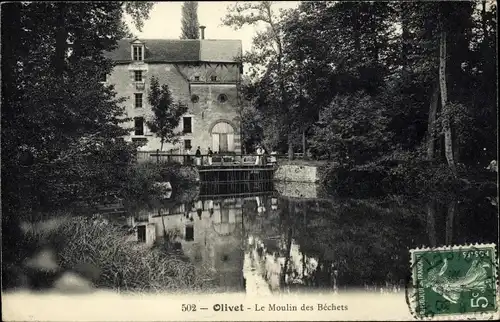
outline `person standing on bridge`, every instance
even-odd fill
[[[187,146],[186,150],[185,151],[185,164],[191,164],[191,146]]]
[[[213,153],[210,147],[208,147],[208,154],[207,152],[208,158],[208,164],[211,165],[212,165],[212,159]]]
[[[195,151],[196,164],[197,166],[201,166],[202,162],[200,146],[198,146],[196,152]]]
[[[262,152],[262,150],[260,144],[257,148],[256,153],[257,154],[256,158],[255,165],[260,165],[260,156]]]
[[[268,161],[268,154],[265,148],[262,148],[262,154],[261,161],[261,165],[267,165]]]

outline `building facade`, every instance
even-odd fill
[[[127,116],[133,120],[123,125],[134,129],[125,140],[138,141],[144,144],[139,150],[154,151],[161,148],[160,139],[147,128],[146,122],[153,114],[148,98],[150,83],[153,76],[159,80],[160,86],[167,83],[175,101],[180,101],[188,107],[188,111],[181,119],[177,130],[183,134],[177,144],[164,143],[163,150],[183,154],[191,146],[193,154],[199,145],[204,155],[210,146],[213,152],[228,153],[241,153],[240,134],[240,118],[238,92],[238,85],[242,71],[241,57],[242,49],[240,40],[210,40],[206,39],[192,40],[140,39],[122,39],[115,50],[106,54],[115,64],[111,74],[106,76],[106,84],[113,84],[119,97],[126,98],[123,102]]]

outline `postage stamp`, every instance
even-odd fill
[[[465,318],[495,319],[498,314],[498,300],[496,244],[477,244],[475,245],[442,247],[436,248],[411,249],[411,280],[410,291],[407,287],[407,301],[414,316],[420,319]]]

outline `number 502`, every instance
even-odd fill
[[[189,312],[196,311],[196,305],[194,304],[182,304],[182,312]]]

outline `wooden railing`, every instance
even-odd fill
[[[275,164],[280,160],[287,159],[288,155],[272,154],[259,155],[257,154],[236,154],[230,152],[210,155],[206,154],[202,154],[198,156],[191,154],[174,153],[155,151],[137,151],[137,158],[138,162],[153,161],[159,163],[164,162],[171,163],[191,164],[202,167],[215,166],[227,166],[231,165],[250,166],[271,166]],[[303,154],[295,154],[294,156],[298,159],[302,158]]]

